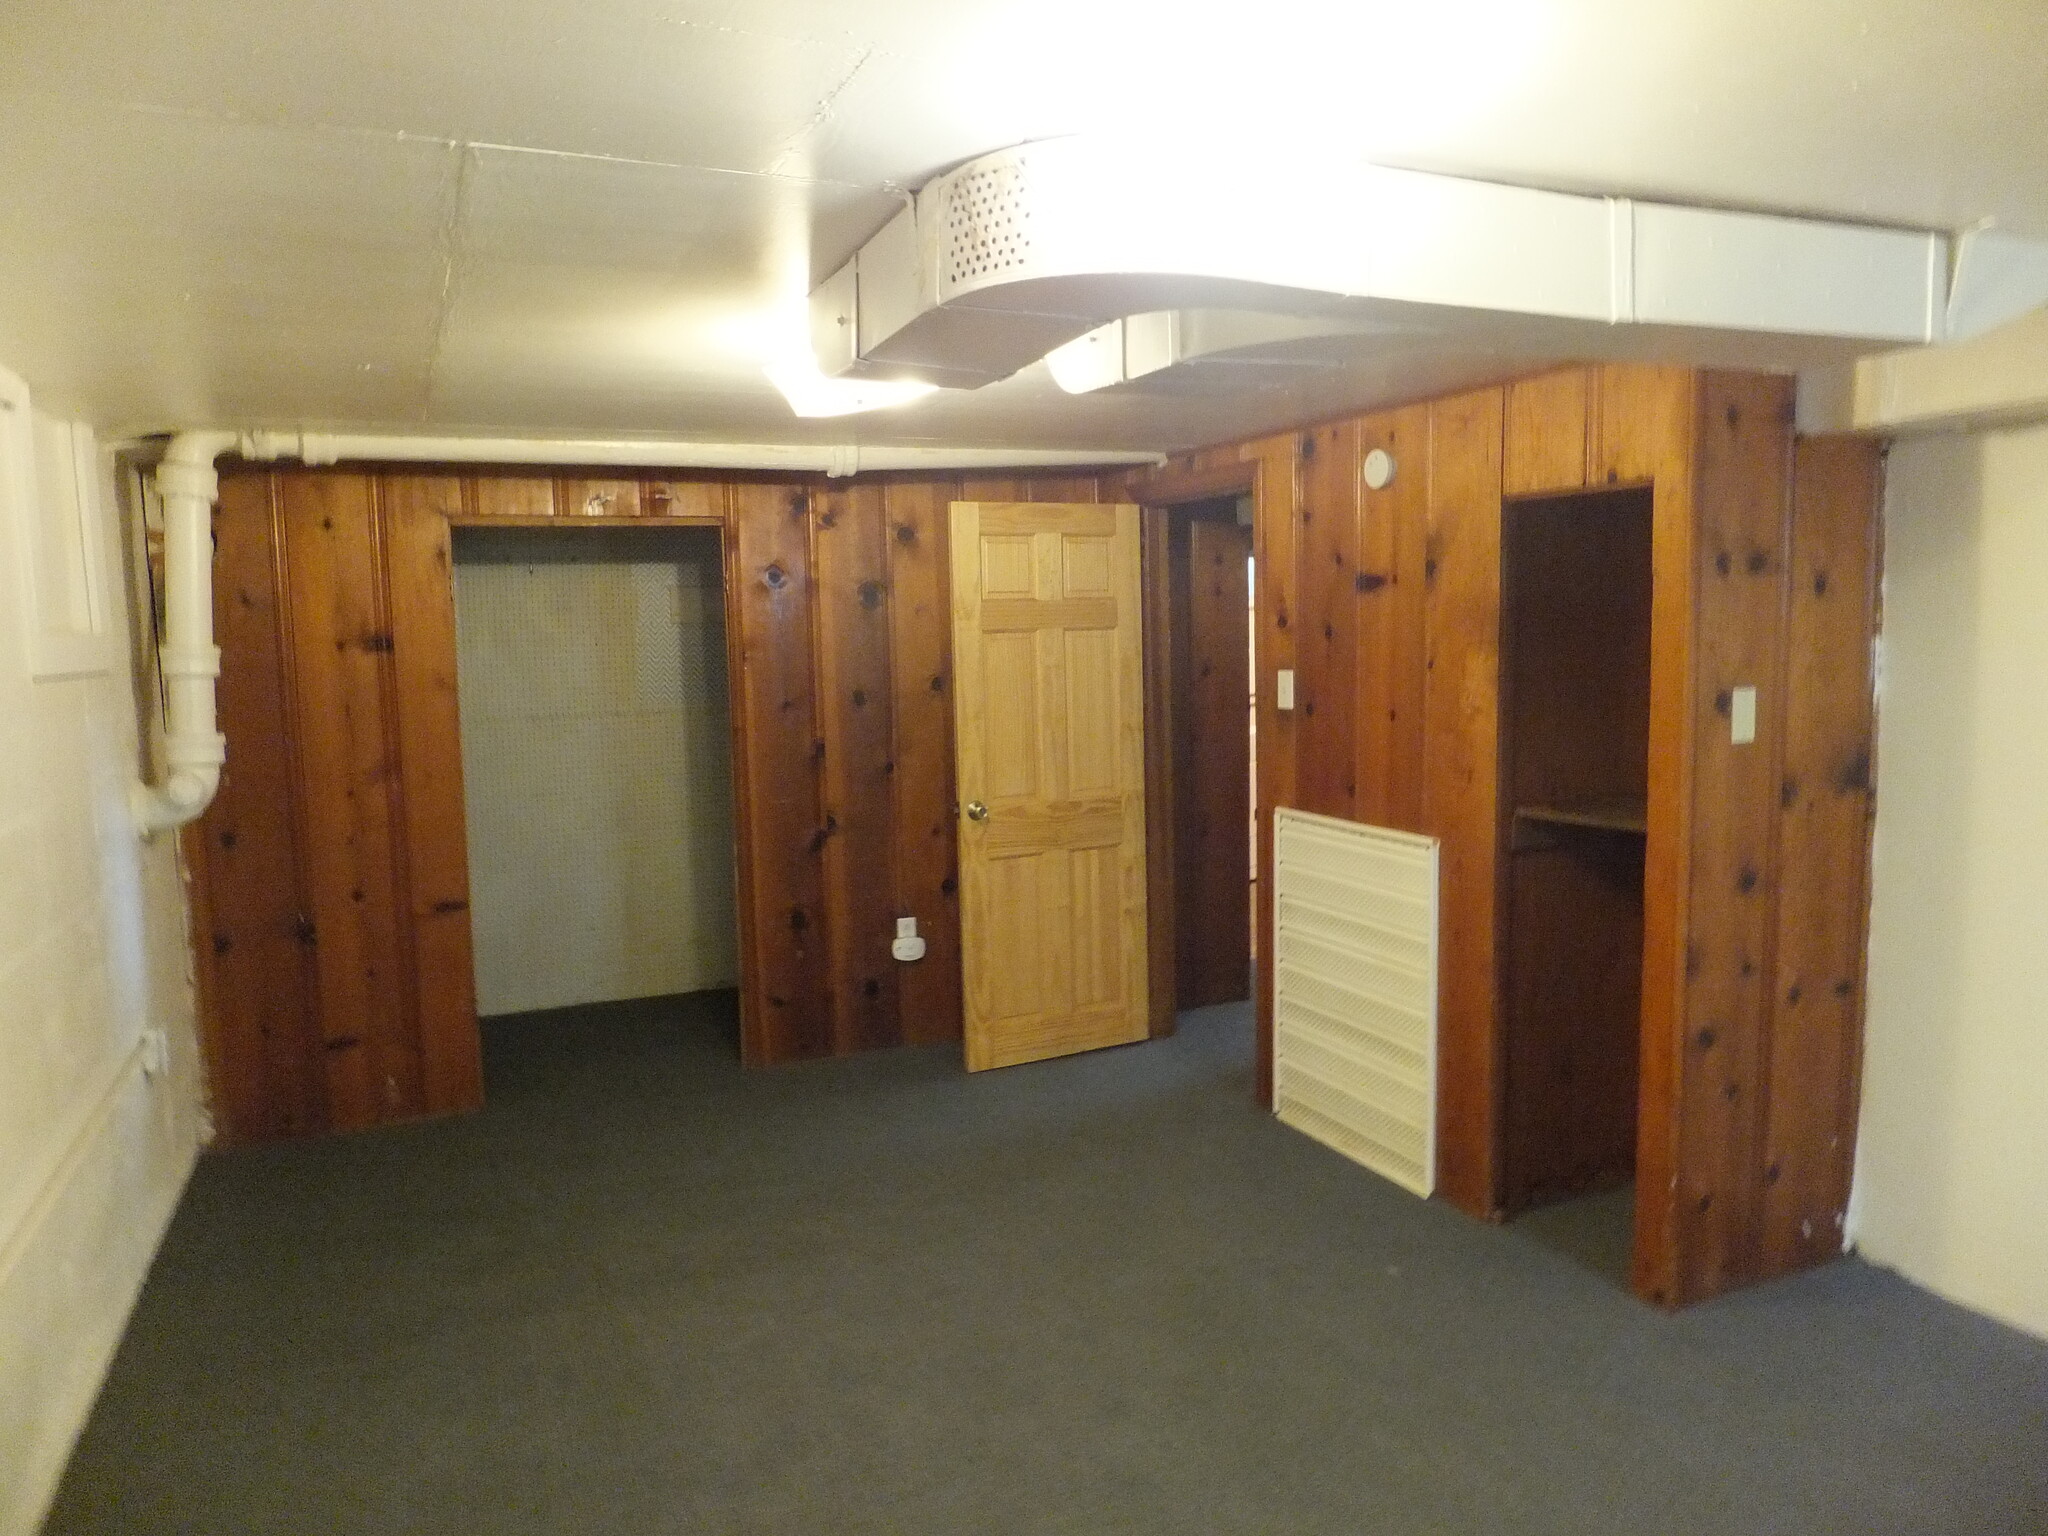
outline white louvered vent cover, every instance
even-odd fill
[[[1437,840],[1280,807],[1275,813],[1275,1112],[1282,1121],[1419,1195],[1432,1193],[1435,1169],[1438,851]]]

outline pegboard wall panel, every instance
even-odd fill
[[[463,530],[457,535],[455,576],[459,680],[478,1005],[484,1016],[731,986],[738,980],[728,691],[718,537],[709,530],[573,530]]]

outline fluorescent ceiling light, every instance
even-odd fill
[[[810,418],[833,417],[899,406],[933,392],[937,386],[916,379],[878,380],[824,377],[814,359],[806,356],[769,364],[763,371],[785,398],[796,416]]]

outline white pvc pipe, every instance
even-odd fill
[[[298,459],[312,466],[342,461],[444,462],[780,471],[844,476],[866,471],[976,469],[1162,463],[1163,455],[1083,450],[763,445],[619,440],[523,439],[327,434],[274,431],[191,431],[175,435],[154,474],[164,522],[166,619],[159,659],[166,686],[165,780],[156,786],[140,780],[131,787],[131,806],[143,837],[181,826],[203,814],[216,794],[225,758],[225,740],[217,727],[217,688],[221,654],[213,633],[213,541],[211,509],[219,493],[214,459],[232,450],[251,460]]]
[[[631,440],[540,439],[337,434],[260,430],[241,434],[236,442],[243,457],[255,460],[296,459],[313,466],[343,461],[436,462],[738,470],[824,474],[835,478],[865,472],[1006,469],[1164,463],[1163,454],[1105,450],[1045,450],[974,447],[750,444]]]
[[[213,537],[211,509],[219,490],[213,459],[236,446],[235,434],[226,432],[186,432],[174,437],[154,476],[163,514],[166,599],[165,633],[158,655],[167,693],[164,746],[167,774],[161,785],[138,780],[131,788],[131,806],[144,837],[186,824],[205,812],[219,786],[226,744],[216,725],[216,690],[221,654],[213,635]]]

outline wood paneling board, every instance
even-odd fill
[[[1692,370],[1676,366],[1610,363],[1595,370],[1590,387],[1590,484],[1645,483],[1672,475],[1689,476],[1696,378]]]
[[[379,482],[389,602],[404,866],[411,934],[411,967],[422,1069],[422,1109],[433,1114],[475,1109],[483,1100],[472,947],[449,518],[462,508],[462,483],[451,475],[391,475]]]
[[[1272,812],[1275,806],[1295,804],[1295,752],[1298,712],[1277,709],[1276,673],[1297,666],[1293,619],[1298,571],[1295,549],[1298,482],[1294,437],[1269,438],[1247,446],[1242,452],[1255,463],[1254,504],[1255,655],[1256,661],[1255,759],[1258,835],[1255,917],[1257,1053],[1254,1099],[1270,1108],[1273,1088],[1273,859]]]
[[[643,513],[642,488],[639,481],[625,479],[560,479],[555,482],[556,513],[564,517],[638,518]]]
[[[1679,1257],[1677,1088],[1683,1055],[1686,929],[1690,886],[1693,763],[1694,575],[1693,375],[1684,370],[1613,367],[1599,373],[1600,434],[1595,462],[1597,484],[1652,483],[1651,654],[1644,889],[1645,901],[1633,1288],[1644,1299],[1668,1305],[1676,1292]]]
[[[1353,772],[1356,820],[1407,831],[1421,831],[1424,742],[1423,700],[1425,691],[1424,619],[1430,410],[1423,404],[1361,420],[1357,448],[1360,460],[1375,447],[1389,452],[1397,468],[1391,484],[1376,492],[1354,479],[1359,500],[1359,565],[1353,581],[1358,618],[1357,686]]]
[[[222,1140],[229,1144],[312,1134],[328,1127],[325,1074],[300,861],[296,754],[288,724],[292,712],[290,675],[283,649],[284,625],[272,476],[266,473],[224,473],[216,528],[215,623],[224,659],[217,714],[230,748],[218,793],[207,813],[184,833],[184,848],[194,875],[194,936],[198,965],[200,1014],[214,1119]]]
[[[388,664],[392,643],[372,477],[360,474],[281,476],[292,663],[304,809],[303,871],[313,926],[331,1125],[342,1130],[420,1114],[424,1106],[421,1053],[413,1007],[400,815],[392,794],[397,781]]]
[[[824,812],[822,862],[830,975],[833,1049],[840,1053],[901,1042],[898,966],[890,951],[896,919],[891,646],[887,529],[882,487],[871,483],[834,488],[812,498],[812,563],[816,610],[818,704]]]
[[[1839,1256],[1853,1157],[1859,1095],[1867,921],[1874,731],[1870,669],[1878,590],[1882,447],[1874,440],[1842,437],[1802,440],[1795,451],[1780,841],[1775,1017],[1771,1031],[1769,1120],[1763,1176],[1764,1214],[1762,1273],[1782,1273]]]
[[[952,673],[946,515],[955,487],[948,481],[913,480],[887,484],[889,614],[891,631],[895,901],[899,915],[916,917],[927,947],[924,959],[900,968],[899,991],[903,1038],[914,1044],[958,1039],[962,1030],[956,818],[953,807]]]
[[[1780,773],[1785,744],[1783,681],[1791,451],[1791,381],[1773,377],[1712,373],[1701,376],[1697,431],[1697,537],[1694,553],[1695,631],[1692,859],[1686,930],[1686,1036],[1677,1085],[1679,1265],[1674,1303],[1709,1297],[1760,1273],[1763,1162],[1775,942]],[[1758,688],[1756,741],[1740,747],[1729,742],[1730,690],[1745,684]]]
[[[1186,524],[1183,620],[1176,628],[1177,648],[1173,740],[1176,751],[1174,844],[1177,951],[1175,995],[1179,1009],[1245,999],[1250,984],[1249,620],[1246,566],[1251,537],[1232,515],[1227,520],[1201,519]]]
[[[725,513],[725,483],[714,479],[694,479],[651,482],[642,487],[640,510],[643,517],[684,518],[709,522],[723,522]]]
[[[471,479],[465,511],[471,516],[526,518],[553,517],[556,513],[554,480],[542,477],[482,474]]]
[[[1092,474],[1067,475],[1050,473],[1028,476],[1018,482],[1019,499],[1042,503],[1094,503],[1101,499],[1097,477]]]
[[[1358,560],[1358,423],[1346,420],[1299,436],[1300,496],[1297,506],[1300,632],[1296,636],[1296,805],[1301,809],[1344,818],[1357,818],[1357,679],[1359,656],[1359,610],[1364,597]]]
[[[1441,401],[1431,407],[1427,559],[1424,826],[1440,843],[1437,1189],[1444,1197],[1475,1216],[1497,1212],[1500,970],[1496,942],[1500,879],[1499,749],[1502,392],[1496,388]]]
[[[1148,995],[1152,1035],[1171,1034],[1180,1002],[1178,981],[1180,946],[1177,851],[1178,815],[1176,776],[1180,760],[1181,739],[1176,720],[1176,682],[1184,670],[1185,623],[1176,619],[1185,582],[1186,545],[1174,537],[1177,513],[1169,506],[1143,506],[1141,513],[1141,561],[1144,640]]]
[[[1514,382],[1506,387],[1506,405],[1503,486],[1504,494],[1550,493],[1580,489],[1587,483],[1589,440],[1589,412],[1595,393],[1592,370],[1573,367]]]
[[[833,1046],[822,856],[821,754],[814,695],[808,493],[799,486],[757,481],[733,486],[734,586],[740,650],[735,709],[746,746],[744,793],[739,796],[750,859],[751,972],[742,985],[754,1006],[746,1011],[743,1053],[752,1064],[829,1054]]]

